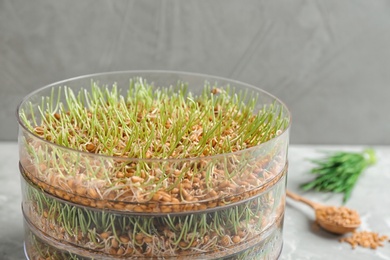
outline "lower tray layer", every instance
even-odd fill
[[[283,240],[282,235],[283,217],[259,237],[247,243],[228,250],[223,250],[205,254],[200,253],[196,255],[189,256],[159,257],[140,256],[128,257],[122,257],[115,255],[102,254],[92,250],[88,250],[56,240],[38,230],[25,219],[25,253],[28,260],[41,260],[48,259],[55,260],[72,259],[77,260],[130,259],[203,259],[246,260],[256,260],[269,259],[271,260],[278,259],[282,249]]]

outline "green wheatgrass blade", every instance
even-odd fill
[[[319,160],[311,160],[312,163],[316,164],[316,167],[312,168],[311,173],[316,175],[315,179],[302,184],[301,188],[306,191],[308,190],[323,191],[337,193],[343,193],[343,203],[347,202],[351,196],[353,189],[362,173],[368,166],[373,165],[376,161],[375,151],[372,149],[366,149],[361,152],[347,152],[343,151],[331,153],[327,153],[327,156]]]
[[[155,87],[142,79],[137,78],[130,81],[129,89],[123,97],[118,85],[108,86],[101,86],[96,82],[91,82],[91,90],[81,89],[78,93],[65,86],[63,89],[65,102],[60,101],[60,92],[57,97],[52,93],[50,97],[43,98],[37,114],[31,113],[33,118],[29,121],[22,110],[21,117],[27,127],[34,130],[36,128],[44,129],[44,133],[36,131],[38,135],[55,143],[78,150],[93,147],[89,152],[135,158],[183,158],[203,156],[233,152],[255,146],[267,141],[288,127],[288,119],[281,107],[274,104],[263,107],[259,112],[255,112],[255,104],[257,104],[257,95],[248,91],[239,91],[235,93],[234,87],[226,86],[221,88],[206,82],[200,96],[188,92],[188,85],[178,81],[177,86],[163,87]],[[38,121],[36,117],[43,118]],[[138,144],[134,146],[128,144]]]

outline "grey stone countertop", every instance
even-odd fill
[[[308,259],[312,260],[319,259],[377,259],[390,260],[390,241],[385,242],[383,247],[379,247],[375,250],[361,247],[354,249],[348,244],[339,242],[339,236],[327,233],[313,226],[314,216],[314,211],[306,205],[287,199],[283,234],[284,240],[284,247],[280,259],[285,260]],[[21,207],[21,198],[20,179],[18,171],[18,150],[17,143],[0,143],[0,181],[1,185],[0,194],[0,260],[16,260],[25,259],[23,249],[23,240],[24,234]],[[378,161],[361,175],[349,201],[346,206],[358,211],[361,216],[362,224],[359,230],[372,231],[390,237],[390,195],[389,191],[390,181],[390,147],[382,146],[374,146]],[[342,199],[341,195],[337,195],[314,192],[302,192],[299,188],[300,184],[314,177],[308,173],[313,165],[309,160],[324,157],[323,151],[345,150],[352,151],[360,151],[365,147],[359,146],[321,146],[291,145],[289,151],[289,168],[287,188],[317,202],[325,204],[340,206]]]

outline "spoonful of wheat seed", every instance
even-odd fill
[[[286,193],[287,196],[294,200],[302,202],[314,209],[315,213],[316,221],[320,227],[329,232],[336,234],[343,234],[347,233],[352,232],[359,227],[361,223],[359,214],[354,210],[341,206],[343,207],[328,206],[317,203],[307,199],[292,192],[287,190]]]

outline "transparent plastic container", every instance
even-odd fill
[[[40,231],[30,227],[28,223],[25,223],[25,234],[26,240],[24,250],[25,248],[25,253],[28,260],[40,260],[44,259],[59,260],[67,259],[84,260],[97,259],[95,260],[110,259],[150,259],[144,256],[139,257],[135,256],[129,257],[124,257],[109,255],[108,257],[104,255],[91,251],[88,252],[80,250],[77,248],[71,247],[63,243],[59,243],[46,236]],[[278,238],[281,236],[280,229],[277,229],[268,235],[267,239],[260,243],[246,249],[245,251],[233,254],[229,256],[222,252],[218,254],[210,255],[200,255],[190,259],[207,259],[207,257],[217,257],[213,259],[238,260],[249,260],[270,259],[268,260],[278,259],[281,248],[281,240]],[[150,258],[153,259],[185,259],[185,256],[178,256],[174,257],[168,257]]]
[[[248,256],[258,257],[256,259],[276,259],[280,253],[282,244],[282,231],[284,204],[283,196],[286,176],[284,172],[280,179],[272,187],[262,194],[246,201],[232,206],[217,207],[211,211],[177,215],[166,214],[148,215],[127,214],[123,211],[99,210],[69,203],[46,193],[30,182],[25,176],[22,180],[23,194],[23,211],[26,223],[26,232],[31,231],[35,236],[40,238],[41,245],[49,248],[52,256],[69,252],[85,259],[104,259],[118,257],[125,257],[129,259],[151,258],[174,259],[180,258],[197,259],[252,259]],[[34,259],[34,250],[30,244],[28,253],[30,259]],[[40,255],[45,259],[50,255]],[[31,236],[25,240],[32,240]]]
[[[23,196],[23,209],[26,225],[26,255],[31,259],[36,259],[41,251],[53,254],[68,254],[77,259],[172,259],[185,258],[196,259],[276,259],[282,248],[282,230],[284,214],[290,115],[286,107],[280,100],[261,90],[240,82],[205,75],[175,72],[147,71],[135,71],[90,75],[59,82],[35,91],[25,98],[18,108],[20,167]],[[221,87],[232,86],[236,92],[246,91],[248,98],[257,95],[256,111],[272,105],[276,114],[287,123],[273,138],[259,145],[230,153],[184,158],[132,158],[116,155],[112,156],[65,147],[43,139],[40,132],[46,130],[30,127],[46,120],[44,110],[53,114],[64,113],[69,109],[65,100],[68,89],[81,94],[77,98],[84,99],[93,81],[110,88],[114,83],[126,92],[130,79],[140,77],[157,86],[175,86],[178,81],[187,83],[189,92],[199,95],[206,81]]]

